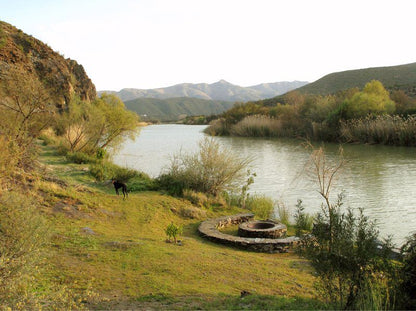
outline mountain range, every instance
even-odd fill
[[[100,94],[104,92],[109,93],[113,93],[119,96],[123,101],[127,101],[139,98],[152,98],[161,99],[187,97],[197,98],[207,100],[216,100],[234,102],[244,102],[274,97],[307,84],[309,82],[301,81],[266,83],[247,87],[243,87],[232,84],[224,80],[219,81],[211,84],[203,83],[196,84],[188,83],[184,83],[162,88],[148,89],[143,89],[127,88],[123,89],[118,92],[112,91],[101,91],[97,93]]]

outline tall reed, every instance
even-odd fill
[[[264,115],[252,115],[246,117],[231,128],[231,134],[235,136],[254,137],[274,137],[285,136],[282,131],[283,129],[280,120]]]
[[[408,117],[386,115],[375,116],[369,116],[365,118],[346,121],[341,122],[340,132],[342,139],[351,142],[392,145],[405,146],[416,146],[416,115],[406,116]]]

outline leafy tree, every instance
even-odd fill
[[[62,114],[60,123],[61,131],[66,142],[67,142],[69,151],[83,151],[91,154],[108,147],[115,148],[128,134],[133,139],[137,128],[138,120],[138,116],[133,112],[126,110],[122,101],[114,95],[103,94],[100,98],[92,102],[81,101],[78,97],[74,96],[69,104],[66,112]]]
[[[94,147],[97,148],[115,147],[120,143],[124,136],[130,136],[130,138],[134,138],[139,120],[138,115],[133,112],[126,110],[124,103],[116,95],[103,93],[100,98],[96,100],[93,104],[100,112],[97,117],[101,114],[102,118],[98,128],[96,129]]]
[[[374,114],[374,115],[387,113],[390,114],[395,111],[395,104],[390,98],[388,91],[384,87],[381,82],[376,80],[371,80],[373,81],[367,83],[362,91],[355,94],[350,99],[345,101],[345,115],[348,119],[355,118],[365,117],[369,114]]]

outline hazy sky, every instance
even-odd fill
[[[415,19],[416,1],[352,0],[283,0],[89,0],[0,0],[0,19],[45,42],[56,51],[81,63],[99,90],[119,90],[123,88],[157,88],[185,82],[194,83],[206,82],[211,83],[223,79],[235,84],[246,86],[267,82],[302,80],[312,82],[331,72],[371,67],[396,65],[416,62]]]

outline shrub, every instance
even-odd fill
[[[230,134],[230,132],[229,128],[225,119],[221,118],[222,119],[218,119],[211,121],[209,126],[205,129],[204,128],[204,133],[205,133],[212,136],[226,136]]]
[[[401,285],[402,303],[401,307],[410,310],[416,309],[416,232],[412,236],[408,237],[406,243],[402,246],[401,251],[403,258],[403,266],[401,269]]]
[[[313,217],[310,215],[304,212],[304,208],[302,204],[302,200],[298,200],[297,204],[296,205],[296,212],[294,216],[296,233],[296,236],[302,236],[304,232],[309,232],[312,230],[313,226]]]
[[[93,156],[86,153],[80,152],[70,152],[66,153],[66,159],[71,162],[78,164],[87,164],[92,163],[94,164],[99,162],[99,161],[96,156]]]
[[[183,229],[182,226],[178,226],[172,223],[170,225],[169,224],[165,230],[165,232],[168,238],[168,241],[171,242],[171,237],[172,239],[173,237],[175,245],[177,243],[177,239],[178,235],[182,234]]]
[[[109,179],[113,180],[117,180],[121,182],[128,182],[129,180],[139,176],[139,174],[136,170],[122,167],[107,161],[98,161],[90,166],[90,174],[99,181],[109,180]],[[149,178],[147,175],[143,174],[142,176]]]
[[[208,137],[199,143],[199,151],[193,154],[178,154],[173,157],[170,167],[167,172],[159,177],[158,181],[162,188],[172,194],[183,195],[184,189],[189,189],[216,197],[222,192],[235,190],[239,187],[243,180],[247,165],[250,163],[250,159],[243,159],[236,156],[228,149],[221,149],[218,143]]]
[[[313,225],[312,234],[302,236],[298,249],[299,253],[309,259],[317,274],[322,295],[331,302],[333,306],[344,309],[388,309],[394,306],[393,286],[389,282],[390,273],[393,269],[388,257],[390,250],[390,243],[383,243],[381,252],[376,225],[366,217],[361,208],[357,217],[349,208],[346,213],[341,210],[343,197],[342,193],[338,195],[338,199],[334,204],[330,200],[330,192],[336,176],[341,170],[345,163],[340,149],[339,160],[335,165],[327,162],[323,148],[311,150],[311,166],[319,187],[319,193],[324,201]],[[300,202],[297,208],[303,213]]]
[[[24,196],[13,193],[3,193],[0,197],[0,309],[15,309],[13,308],[30,309],[35,308],[36,303],[36,298],[31,296],[33,289],[33,282],[39,272],[38,267],[42,259],[42,249],[48,238],[48,232],[45,221],[36,211],[35,204]]]
[[[128,190],[132,192],[147,191],[158,190],[158,185],[156,181],[146,174],[142,172],[137,172],[137,174],[129,180]]]

